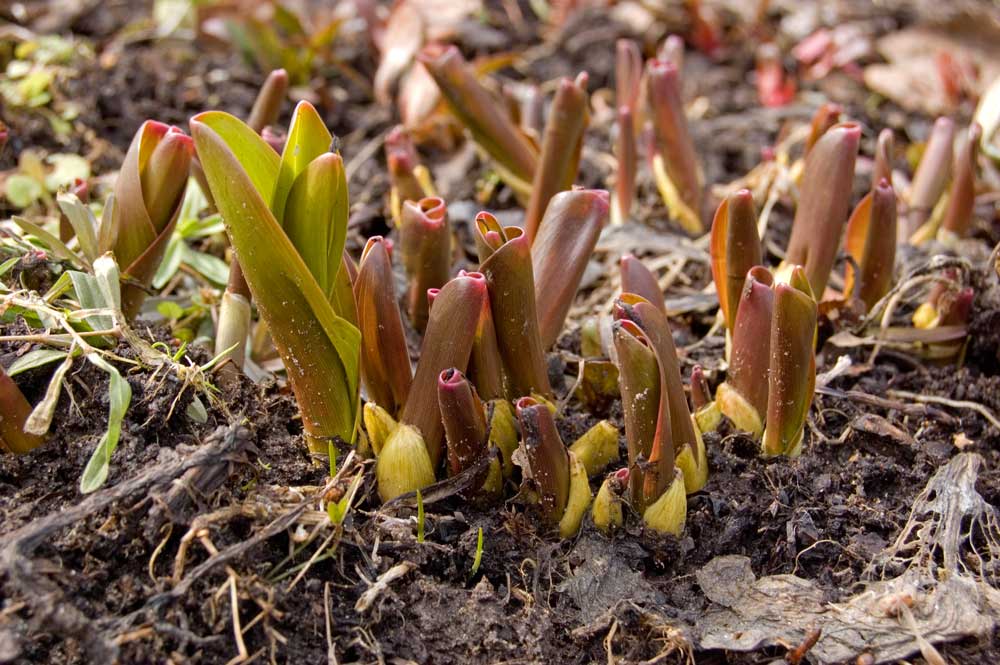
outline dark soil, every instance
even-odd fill
[[[746,654],[695,650],[698,618],[709,603],[694,573],[718,555],[745,555],[758,576],[787,573],[815,581],[835,603],[859,589],[868,563],[893,540],[932,473],[958,451],[977,452],[987,460],[977,490],[995,507],[1000,503],[1000,433],[977,411],[891,397],[891,389],[972,402],[1000,414],[1000,306],[996,276],[976,267],[971,278],[978,293],[962,365],[933,366],[894,352],[884,351],[868,371],[841,375],[817,393],[801,459],[762,460],[752,439],[723,427],[706,438],[711,474],[704,490],[690,497],[684,537],[661,538],[634,525],[608,539],[586,522],[579,536],[564,542],[543,531],[516,498],[484,511],[453,495],[427,502],[425,542],[417,542],[415,510],[407,505],[379,507],[370,472],[341,531],[312,531],[327,520],[314,497],[329,480],[328,469],[308,458],[291,392],[274,381],[259,387],[246,379],[225,387],[200,425],[184,413],[193,393],[172,376],[120,365],[134,392],[106,489],[85,499],[78,491],[79,478],[108,418],[107,375],[81,359],[70,373],[49,443],[27,456],[0,455],[0,663],[107,662],[116,651],[120,663],[226,663],[239,654],[231,600],[235,594],[245,653],[259,662],[580,663],[759,663],[782,657],[796,644]],[[107,59],[84,63],[65,91],[85,108],[67,147],[35,116],[6,117],[14,138],[0,165],[8,169],[25,146],[92,153],[98,173],[115,169],[135,130],[147,116],[179,124],[206,107],[246,114],[261,75],[233,54],[148,39],[121,45],[112,38],[143,6],[108,23],[75,19],[63,27],[109,48]],[[692,125],[709,182],[726,183],[752,169],[789,119],[806,120],[814,107],[799,104],[776,112],[759,110],[749,78],[754,56],[750,46],[724,54],[718,63],[689,52],[686,95],[708,97],[708,116]],[[629,32],[600,14],[584,13],[568,26],[547,55],[509,76],[545,80],[586,68],[594,89],[612,81],[614,40]],[[323,112],[349,161],[392,125],[392,112],[376,105],[354,78],[331,73]],[[352,172],[352,241],[388,230],[384,200],[388,185],[380,150]],[[922,136],[928,119],[908,116],[888,101],[873,107],[860,83],[841,80],[839,101],[866,126],[866,141],[891,118],[898,131]],[[671,320],[687,376],[694,362],[716,369],[724,340],[704,337],[712,317],[694,310]],[[937,646],[949,663],[1000,663],[1000,639],[995,635]],[[622,426],[617,400],[591,410],[572,399],[560,431],[569,442],[603,416]],[[581,182],[601,186],[609,169],[596,154],[609,148],[607,125],[589,128]],[[551,359],[560,398],[574,385],[579,340],[567,334]],[[461,45],[469,53],[537,43],[540,35],[492,22],[500,41]],[[475,185],[487,172],[479,163],[448,191],[452,203],[476,211]],[[643,223],[670,235],[652,182],[640,185]],[[369,80],[376,61],[362,45],[346,44],[340,61]],[[711,279],[704,266],[692,265],[667,298],[696,294]],[[18,384],[34,404],[45,391],[50,367],[18,376]],[[378,578],[399,565],[407,569],[362,610],[355,607]],[[827,371],[844,352],[860,367],[870,352],[826,346],[817,371]],[[769,231],[782,248],[792,216],[783,201],[775,209]],[[908,9],[881,9],[878,29],[886,31],[917,19]],[[5,367],[33,346],[4,342],[0,361]],[[500,189],[488,207],[514,207],[513,198]],[[479,529],[483,537],[482,561],[473,573]],[[193,348],[191,360],[206,363],[208,352]],[[4,336],[26,332],[21,324],[2,328]],[[190,470],[184,464],[218,450]],[[427,156],[434,170],[448,157]],[[868,174],[858,173],[858,195]]]

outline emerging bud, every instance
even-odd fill
[[[525,214],[525,233],[534,244],[540,226],[547,215],[550,201],[557,194],[571,189],[577,175],[584,131],[588,122],[587,74],[582,71],[573,82],[568,78],[561,80],[550,110],[543,137],[540,159],[534,174],[529,202]]]
[[[588,476],[592,477],[603,471],[610,463],[619,460],[618,430],[610,421],[602,420],[593,426],[571,445],[569,449],[579,459],[586,469]]]
[[[11,377],[0,366],[0,449],[16,454],[25,454],[41,445],[46,439],[42,436],[27,433],[24,429],[28,419],[32,415],[33,408]]]
[[[615,198],[613,204],[612,215],[613,223],[620,224],[630,217],[633,205],[638,157],[638,151],[635,130],[635,114],[629,107],[619,106],[617,112],[617,136],[614,146],[614,151],[617,164],[617,169],[615,185]]]
[[[625,293],[633,293],[642,297],[658,308],[666,315],[666,310],[662,291],[655,276],[641,261],[631,254],[621,256],[620,263],[621,291]]]
[[[950,190],[947,207],[938,236],[941,241],[947,243],[968,236],[971,227],[975,195],[976,167],[979,146],[982,136],[982,127],[974,122],[969,128],[967,135],[955,160],[955,171]]]
[[[559,521],[558,530],[561,538],[570,538],[578,532],[584,517],[590,507],[593,496],[590,489],[588,474],[583,464],[573,453],[569,451],[570,476],[569,497],[562,517]]]
[[[838,252],[849,207],[856,158],[860,136],[860,126],[855,123],[841,123],[828,130],[815,144],[807,157],[800,190],[800,195],[784,262],[804,266],[813,291],[821,298]]]
[[[796,270],[788,284],[779,283],[774,286],[774,316],[771,329],[771,359],[768,376],[767,422],[763,437],[763,451],[766,456],[783,455],[796,458],[801,452],[804,427],[815,389],[815,355],[817,307],[805,277]]]
[[[873,163],[872,178],[872,189],[875,189],[884,178],[891,187],[892,181],[892,166],[894,147],[894,136],[891,129],[885,128],[879,134],[877,139]]]
[[[372,402],[368,402],[364,405],[363,414],[364,425],[373,452],[378,455],[391,434],[399,424],[392,415],[382,407]]]
[[[436,386],[440,373],[449,368],[465,370],[470,357],[480,313],[487,296],[486,279],[480,273],[466,273],[451,280],[443,287],[434,301],[409,395],[400,418],[401,422],[415,426],[421,433],[432,463],[432,468],[436,468],[441,458],[443,428]]]
[[[112,251],[124,274],[136,281],[138,285],[124,284],[122,290],[123,311],[128,319],[135,315],[145,298],[144,287],[150,284],[162,258],[180,210],[194,148],[192,139],[177,128],[147,120],[140,128],[130,146],[115,185],[115,204],[109,224],[103,224],[99,234],[99,252]]]
[[[812,148],[823,135],[830,129],[838,123],[843,112],[843,108],[838,104],[828,102],[821,105],[815,112],[811,119],[810,132],[805,143],[805,155],[808,155]]]
[[[568,312],[608,215],[610,195],[604,190],[573,189],[556,194],[549,204],[531,250],[532,266],[535,284],[535,300],[538,316],[539,332],[543,348],[549,348],[556,340],[563,327]]]
[[[685,54],[685,47],[683,38],[676,34],[670,34],[664,40],[657,52],[657,59],[671,63],[678,69],[679,76],[683,74]]]
[[[622,500],[628,485],[629,470],[624,468],[609,474],[600,487],[592,507],[592,518],[596,527],[604,533],[608,534],[615,529],[621,528],[624,522]]]
[[[615,78],[615,88],[616,92],[615,101],[619,108],[625,107],[631,112],[635,112],[638,105],[641,85],[643,62],[639,48],[635,41],[628,39],[619,39],[616,43]]]
[[[845,248],[854,263],[848,262],[845,272],[845,296],[855,295],[864,302],[868,312],[889,290],[892,283],[895,261],[896,239],[896,195],[885,178],[859,203],[849,220],[845,240]]]
[[[403,201],[417,201],[434,195],[421,181],[430,182],[426,167],[420,164],[417,153],[409,134],[401,124],[390,131],[385,140],[385,151],[391,187],[390,196],[390,205],[393,218],[399,224]]]
[[[400,423],[388,437],[377,456],[376,465],[376,474],[379,496],[384,503],[404,494],[425,488],[435,482],[434,467],[419,431],[410,425]]]
[[[652,59],[647,65],[647,98],[655,132],[653,163],[657,178],[657,184],[668,207],[672,205],[671,213],[689,233],[700,233],[703,227],[700,216],[702,203],[702,174],[688,126],[680,91],[678,70],[673,64]]]
[[[500,355],[503,362],[507,396],[512,399],[520,395],[538,394],[546,396],[551,394],[536,305],[534,272],[532,266],[532,255],[527,236],[515,227],[501,228],[492,215],[480,213],[477,217],[477,245],[481,260],[480,268],[489,286],[489,299]]]
[[[427,289],[440,288],[448,281],[451,267],[451,232],[445,202],[439,198],[425,198],[418,201],[408,201],[403,204],[400,225],[400,254],[408,279],[407,299],[410,321],[418,330],[423,331],[427,323],[428,310]]]
[[[539,508],[543,519],[549,526],[558,524],[565,512],[570,492],[570,464],[569,453],[558,434],[552,414],[547,406],[530,397],[523,397],[516,402],[516,413],[520,425],[525,464],[523,471],[525,480],[537,492]]]
[[[358,317],[358,326],[361,333],[361,375],[368,399],[383,407],[391,413],[397,413],[406,402],[412,378],[405,334],[394,289],[394,280],[387,242],[380,236],[373,236],[368,240],[362,253],[359,272],[353,288]]]
[[[463,374],[455,368],[442,371],[438,380],[438,397],[447,445],[447,459],[449,474],[454,476],[475,465],[487,452],[487,424],[484,406],[472,386]]]
[[[450,110],[470,132],[476,142],[496,163],[499,168],[513,179],[512,186],[524,193],[530,188],[538,162],[537,152],[528,140],[519,131],[503,109],[477,80],[456,47],[429,44],[417,57],[436,82]]]
[[[762,263],[762,252],[752,194],[746,189],[741,189],[723,200],[716,212],[712,225],[710,247],[712,274],[727,330],[731,336],[734,330],[737,310],[740,301],[742,288],[748,271],[753,267]]]
[[[246,123],[255,133],[262,134],[265,128],[276,123],[286,96],[289,84],[289,78],[285,69],[278,69],[271,72],[267,77],[256,98]]]
[[[733,333],[732,351],[727,380],[719,386],[716,398],[720,411],[730,419],[738,429],[749,432],[756,438],[762,433],[768,393],[767,374],[770,361],[770,343],[773,308],[773,278],[768,269],[758,266],[748,271],[738,307]]]
[[[905,224],[900,229],[901,238],[905,240],[910,238],[930,217],[933,209],[942,195],[951,176],[953,148],[955,128],[954,123],[950,118],[941,117],[936,120],[911,184],[908,194],[909,209]]]

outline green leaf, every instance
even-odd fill
[[[12,205],[18,208],[26,208],[39,199],[42,195],[44,191],[41,184],[36,180],[24,174],[15,173],[5,180],[5,196]]]
[[[163,258],[154,275],[151,285],[158,290],[163,288],[167,283],[176,273],[183,261],[183,256],[186,246],[181,235],[176,232],[171,238],[164,252]]]
[[[356,327],[335,313],[326,296],[269,209],[263,197],[223,136],[201,121],[203,113],[192,120],[191,126],[198,154],[215,201],[222,215],[245,275],[285,365],[303,415],[304,428],[314,450],[326,452],[329,437],[338,436],[347,441],[353,441],[359,410],[359,372],[360,334]]]
[[[64,361],[56,370],[50,380],[44,398],[33,409],[23,428],[25,432],[39,436],[45,436],[49,431],[62,388],[63,380],[68,370],[72,367],[73,357],[67,353]]]
[[[6,275],[18,262],[20,257],[16,256],[3,262],[0,266],[0,276]]]
[[[56,361],[66,358],[68,352],[63,350],[43,348],[39,348],[31,351],[14,361],[7,370],[7,374],[12,377],[24,372],[44,366]]]
[[[95,353],[87,354],[87,359],[96,366],[109,374],[109,401],[110,405],[107,428],[86,466],[80,481],[80,490],[83,495],[97,490],[106,482],[110,465],[110,458],[118,444],[121,432],[121,425],[131,400],[132,393],[130,385],[123,378],[116,368]]]
[[[208,420],[208,414],[206,409],[200,398],[196,395],[189,404],[186,409],[186,414],[190,419],[199,424],[205,424]]]
[[[174,301],[165,300],[158,303],[156,307],[158,313],[170,320],[177,320],[184,316],[184,308]]]
[[[318,157],[330,151],[333,138],[313,106],[307,102],[300,102],[295,108],[284,149],[280,159],[280,166],[273,194],[270,198],[271,209],[279,223],[284,225],[284,212],[287,199],[299,175]],[[258,187],[258,191],[268,191]],[[233,150],[238,155],[239,151]]]
[[[189,266],[217,286],[225,286],[229,277],[229,265],[214,255],[196,251],[185,244],[183,248],[182,257],[183,263]]]
[[[307,266],[328,299],[332,297],[336,276],[341,264],[346,235],[348,214],[347,185],[342,161],[339,155],[327,152],[314,159],[296,180],[289,194],[285,208],[284,229],[289,239],[299,252]]]
[[[213,111],[197,115],[197,122],[206,126],[216,133],[236,158],[243,170],[249,177],[256,191],[260,193],[265,201],[270,201],[278,176],[280,158],[270,146],[255,132],[236,117],[220,111]]]
[[[81,252],[90,263],[97,259],[99,255],[97,235],[97,221],[93,213],[87,205],[83,204],[75,194],[67,192],[57,195],[57,202],[60,209],[70,223],[78,240]]]
[[[68,271],[78,301],[83,309],[87,310],[94,309],[107,309],[107,305],[98,280],[91,274],[75,271]],[[89,314],[84,319],[92,330],[111,330],[114,326],[114,318],[109,314]]]
[[[60,239],[40,226],[21,217],[15,216],[11,220],[27,233],[33,235],[56,257],[68,261],[74,265],[81,268],[89,267],[88,263],[84,261],[64,244]]]

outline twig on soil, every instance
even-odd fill
[[[889,390],[888,392],[891,396],[907,399],[911,399],[917,402],[939,404],[953,408],[968,409],[975,411],[981,415],[994,427],[1000,429],[1000,421],[991,411],[981,404],[976,402],[961,400],[953,400],[948,398],[932,395],[925,395],[899,390]]]
[[[404,561],[394,566],[381,574],[359,598],[355,605],[355,611],[359,613],[363,613],[369,610],[380,595],[386,591],[391,583],[416,568],[416,564],[408,561]]]

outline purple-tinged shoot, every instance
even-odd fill
[[[895,192],[884,177],[859,203],[848,222],[844,248],[852,260],[846,263],[844,295],[848,297],[856,296],[864,303],[867,311],[871,311],[874,306],[889,290],[892,284],[895,264],[897,211]]]
[[[703,177],[688,125],[680,90],[679,73],[676,66],[668,62],[653,60],[647,63],[646,74],[647,102],[654,129],[654,142],[651,156],[655,181],[672,217],[677,220],[688,233],[697,234],[703,231],[701,216]]]
[[[959,239],[967,237],[972,227],[978,151],[982,135],[982,127],[977,123],[972,123],[956,157],[954,175],[949,193],[948,203],[937,238],[945,244],[952,244]]]
[[[711,269],[727,331],[731,337],[734,329],[737,311],[747,271],[763,262],[762,252],[752,194],[745,188],[730,195],[720,203],[713,220],[710,243]]]
[[[663,293],[655,276],[644,263],[631,254],[626,254],[621,257],[619,265],[620,269],[621,289],[622,293],[632,293],[640,296],[659,308],[666,315],[666,310]]]
[[[25,454],[38,447],[45,441],[45,437],[25,432],[24,428],[33,410],[31,405],[11,377],[0,366],[0,451],[6,451],[16,454]]]
[[[550,109],[542,140],[539,162],[534,174],[529,201],[525,213],[525,233],[534,244],[551,201],[557,194],[571,189],[577,176],[584,132],[588,123],[588,111],[589,97],[587,93],[588,74],[581,72],[574,81],[565,77],[560,83]]]
[[[774,297],[773,292],[774,280],[770,272],[764,267],[756,266],[747,273],[738,306],[732,337],[732,348],[727,379],[717,388],[716,401],[722,414],[729,418],[738,429],[748,432],[755,438],[760,436],[763,431],[767,405],[768,387],[767,378],[771,355],[770,344]]]
[[[807,415],[814,396],[816,373],[815,353],[817,314],[817,306],[804,273],[796,267],[788,283],[777,283],[774,288],[774,311],[771,332],[771,359],[768,375],[768,397],[766,423],[761,447],[765,456],[783,455],[796,458],[801,452]]]
[[[538,163],[538,152],[515,125],[507,112],[479,82],[456,47],[430,43],[418,54],[418,59],[426,68],[437,84],[450,111],[470,132],[476,143],[491,157],[502,176],[514,189],[523,195],[530,193],[530,188]]]
[[[839,250],[849,209],[855,165],[861,131],[857,123],[849,122],[835,125],[820,138],[808,153],[801,183],[799,200],[786,253],[785,265],[804,265],[813,292],[822,297]]]
[[[102,225],[99,235],[100,252],[112,251],[124,275],[138,283],[124,284],[122,290],[122,308],[127,318],[134,317],[146,296],[143,286],[148,287],[162,259],[178,216],[188,178],[194,147],[191,137],[178,128],[147,120],[137,132],[127,153],[115,185],[115,203],[109,224]]]
[[[531,249],[532,268],[535,285],[535,297],[539,331],[543,348],[550,348],[562,330],[565,320],[576,294],[585,269],[593,254],[598,239],[608,217],[609,195],[605,190],[574,189],[558,193],[551,199]]]
[[[408,280],[406,301],[410,321],[417,330],[423,331],[427,323],[428,310],[427,289],[442,287],[449,279],[452,259],[451,232],[445,203],[442,198],[430,197],[415,201],[406,201],[402,207],[399,232],[399,251]]]
[[[557,431],[552,413],[548,406],[530,397],[521,397],[515,404],[522,440],[524,482],[537,496],[539,510],[544,524],[558,528],[560,536],[566,538],[576,534],[592,499],[586,470],[582,462],[566,449]]]
[[[362,253],[358,275],[353,288],[358,314],[358,327],[361,332],[361,375],[368,399],[382,407],[392,414],[397,414],[407,400],[412,378],[404,328],[395,294],[389,242],[380,236],[373,236],[368,240]]]
[[[534,394],[551,397],[552,391],[549,381],[543,343],[540,333],[532,255],[528,239],[517,227],[501,227],[493,215],[481,212],[476,218],[476,243],[481,262],[480,269],[489,286],[489,301],[506,383],[505,390],[508,399]]]
[[[947,117],[940,117],[935,122],[918,166],[912,180],[908,193],[908,213],[900,230],[901,240],[907,241],[927,222],[951,178],[955,129],[954,121]]]

